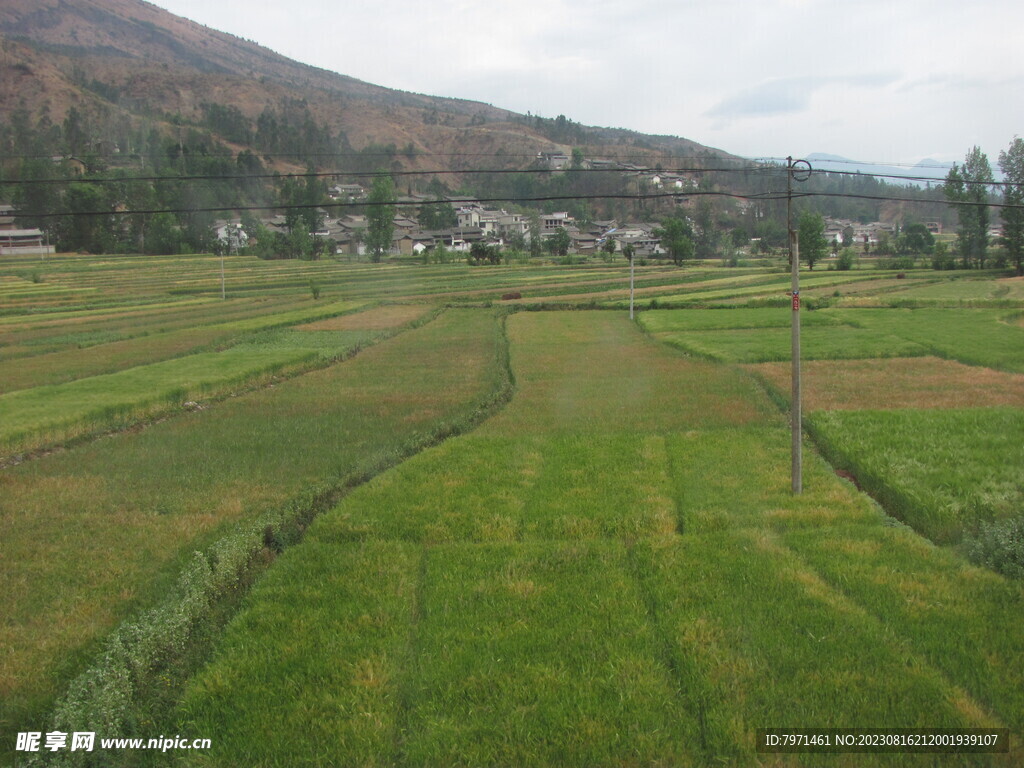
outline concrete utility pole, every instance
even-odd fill
[[[629,252],[630,270],[630,312],[629,314],[630,320],[634,320],[634,254]]]
[[[811,165],[803,160],[794,161],[792,157],[787,157],[787,221],[791,265],[792,333],[792,367],[791,420],[792,442],[792,490],[794,494],[802,494],[802,442],[801,362],[800,333],[799,253],[798,231],[793,228],[792,215],[792,180],[803,182],[810,178]]]

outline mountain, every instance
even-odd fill
[[[0,7],[0,120],[38,126],[62,125],[70,115],[108,136],[111,143],[133,152],[131,133],[152,124],[171,137],[191,127],[204,130],[236,149],[249,147],[266,156],[269,139],[254,147],[253,139],[261,117],[276,116],[294,134],[296,125],[314,126],[338,152],[357,152],[373,146],[403,148],[395,160],[406,168],[424,167],[423,155],[432,155],[428,167],[461,170],[458,155],[497,156],[491,167],[510,167],[543,151],[568,152],[574,146],[586,146],[588,154],[627,154],[656,162],[661,155],[718,152],[681,138],[647,136],[624,130],[582,127],[568,121],[546,121],[525,117],[484,103],[395,91],[294,61],[256,44],[184,19],[140,0],[4,0]]]
[[[909,184],[924,186],[931,182],[943,182],[952,164],[928,159],[922,160],[913,167],[893,166],[860,162],[835,155],[820,153],[813,153],[806,158],[816,170],[879,175],[889,177],[886,181],[893,184]]]

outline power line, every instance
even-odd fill
[[[688,167],[664,169],[608,169],[598,168],[562,169],[558,171],[540,168],[514,169],[443,169],[396,171],[328,171],[289,173],[232,174],[228,175],[205,174],[201,175],[98,177],[31,179],[18,179],[1,182],[8,185],[90,183],[100,184],[105,183],[115,184],[139,182],[219,181],[238,180],[275,180],[344,177],[350,178],[405,177],[444,175],[464,175],[485,174],[489,175],[548,174],[563,172],[579,174],[602,173],[621,173],[686,174],[705,173],[777,171],[766,166],[746,169]]]
[[[918,168],[940,170],[948,170],[950,166],[944,164],[938,165],[923,165],[919,163],[914,164],[910,163],[883,161],[875,161],[840,159],[834,159],[830,158],[819,161],[831,164],[846,165]],[[759,157],[754,159],[758,161],[768,161],[781,164],[786,162],[787,158],[775,157]]]
[[[345,178],[375,178],[383,175],[398,178],[432,176],[501,175],[570,173],[579,174],[646,174],[775,173],[785,173],[785,167],[770,165],[740,167],[730,166],[716,167],[694,166],[654,169],[650,168],[566,168],[554,170],[546,168],[502,169],[461,169],[443,168],[422,170],[360,171],[345,171],[341,170],[291,173],[190,174],[186,175],[131,176],[27,179],[6,179],[3,184],[15,186],[38,184],[56,185],[75,184],[169,183],[191,181],[247,181],[347,177]],[[812,169],[813,175],[833,175],[848,176],[859,179],[889,179],[901,181],[943,184],[945,180],[923,176]],[[968,186],[1007,188],[1018,186],[1011,182],[961,180],[961,184]],[[447,157],[472,157],[453,153]]]
[[[19,213],[19,216],[42,218],[101,216],[118,216],[170,214],[221,213],[273,210],[277,211],[304,210],[323,208],[359,208],[395,205],[395,201],[377,202],[361,202],[244,206],[112,210],[100,211],[53,212],[37,214]],[[506,203],[517,204],[587,200],[614,200],[643,201],[692,197],[724,197],[759,202],[785,201],[788,197],[786,192],[741,193],[721,191],[693,191],[646,194],[548,195],[550,196],[473,198],[476,203]],[[879,201],[916,203],[921,204],[947,204],[943,201],[923,200],[919,198],[845,193],[812,192],[793,193],[793,199],[818,197],[859,199]],[[1016,204],[958,201],[957,205],[1003,209],[1024,210],[1024,204]],[[443,204],[452,202],[446,199],[422,200],[419,205]]]

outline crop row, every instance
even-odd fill
[[[82,667],[116,623],[162,596],[193,550],[221,536],[232,527],[279,509],[312,487],[331,487],[360,467],[395,459],[406,447],[471,414],[501,385],[501,333],[491,313],[482,311],[450,311],[424,327],[368,349],[354,359],[130,433],[124,433],[4,470],[0,498],[0,536],[5,544],[0,570],[7,619],[0,628],[0,702],[0,725],[5,733],[31,728],[61,686]]]
[[[982,365],[1005,371],[1024,372],[1024,329],[1004,321],[1006,310],[980,309],[827,309],[803,314],[800,352],[805,360],[910,357],[936,355],[973,365]],[[639,323],[657,338],[693,354],[727,362],[754,363],[791,359],[790,309],[782,308],[719,310],[660,310],[641,313]]]
[[[216,733],[219,740],[202,764],[489,765],[757,764],[754,735],[763,726],[883,724],[911,727],[1024,727],[1024,642],[1016,628],[1024,612],[1020,589],[901,528],[810,453],[803,496],[788,492],[788,434],[770,405],[743,374],[704,362],[686,360],[644,338],[623,318],[604,313],[530,313],[509,319],[517,391],[511,405],[476,431],[419,455],[354,492],[314,524],[303,544],[288,551],[258,585],[226,633],[215,659],[187,689],[181,730],[189,734]],[[915,764],[891,754],[858,764]]]

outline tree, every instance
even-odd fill
[[[611,260],[613,257],[616,250],[616,242],[613,238],[607,237],[601,247],[601,249],[606,256],[606,260]]]
[[[987,156],[976,145],[967,153],[963,166],[953,165],[946,178],[944,194],[957,212],[960,224],[958,236],[958,247],[965,267],[976,265],[980,268],[984,268],[988,242],[988,195],[987,186],[993,182],[993,176]]]
[[[824,233],[824,218],[819,214],[808,211],[804,211],[800,216],[798,228],[798,242],[800,259],[808,264],[809,269],[813,270],[814,264],[826,256],[828,249],[828,243]]]
[[[541,229],[539,215],[535,212],[531,212],[529,216],[528,231],[530,256],[536,258],[541,256],[543,244],[542,245]]]
[[[509,248],[514,251],[521,253],[527,249],[527,240],[525,235],[523,232],[516,230],[509,235],[507,240]]]
[[[475,242],[471,246],[467,261],[471,265],[494,264],[499,264],[501,260],[501,252],[499,247],[494,244],[486,244],[482,242]]]
[[[670,217],[664,220],[662,227],[655,230],[653,234],[661,240],[661,244],[668,252],[674,263],[678,266],[682,265],[684,261],[693,258],[695,251],[695,246],[693,238],[693,230],[685,219]]]
[[[369,208],[367,214],[368,226],[365,241],[370,250],[371,260],[375,263],[379,263],[384,253],[391,249],[396,209],[395,203],[396,199],[394,185],[390,176],[381,174],[376,178],[368,198]]]
[[[930,253],[934,245],[934,237],[924,224],[914,223],[904,226],[896,241],[896,251],[901,254],[906,253],[917,255]]]
[[[1004,203],[1008,206],[1019,206],[1003,208],[1001,214],[1003,225],[1003,238],[1009,258],[1015,265],[1017,275],[1024,275],[1024,208],[1018,207],[1024,205],[1024,139],[1015,137],[1008,151],[1000,151],[999,166],[1004,175]]]
[[[419,217],[419,225],[426,230],[442,230],[456,227],[458,223],[457,215],[452,205],[444,202],[437,202],[423,205],[420,210]]]
[[[555,233],[547,241],[546,246],[553,255],[563,257],[567,256],[572,241],[569,232],[563,227],[559,227]]]
[[[300,196],[302,206],[301,213],[302,221],[308,233],[312,235],[322,229],[324,222],[324,217],[320,206],[325,204],[327,200],[327,192],[325,180],[315,174],[315,168],[308,166],[304,187],[301,191]]]
[[[109,187],[90,183],[80,183],[71,186],[64,194],[61,205],[71,215],[59,218],[56,223],[58,246],[63,250],[73,251],[82,250],[93,253],[105,253],[113,248],[116,230],[113,214],[97,215],[99,212],[112,211]]]
[[[719,234],[715,223],[714,210],[708,198],[700,198],[696,212],[695,233],[690,236],[693,240],[696,257],[703,260],[712,258],[717,255],[719,243]]]

